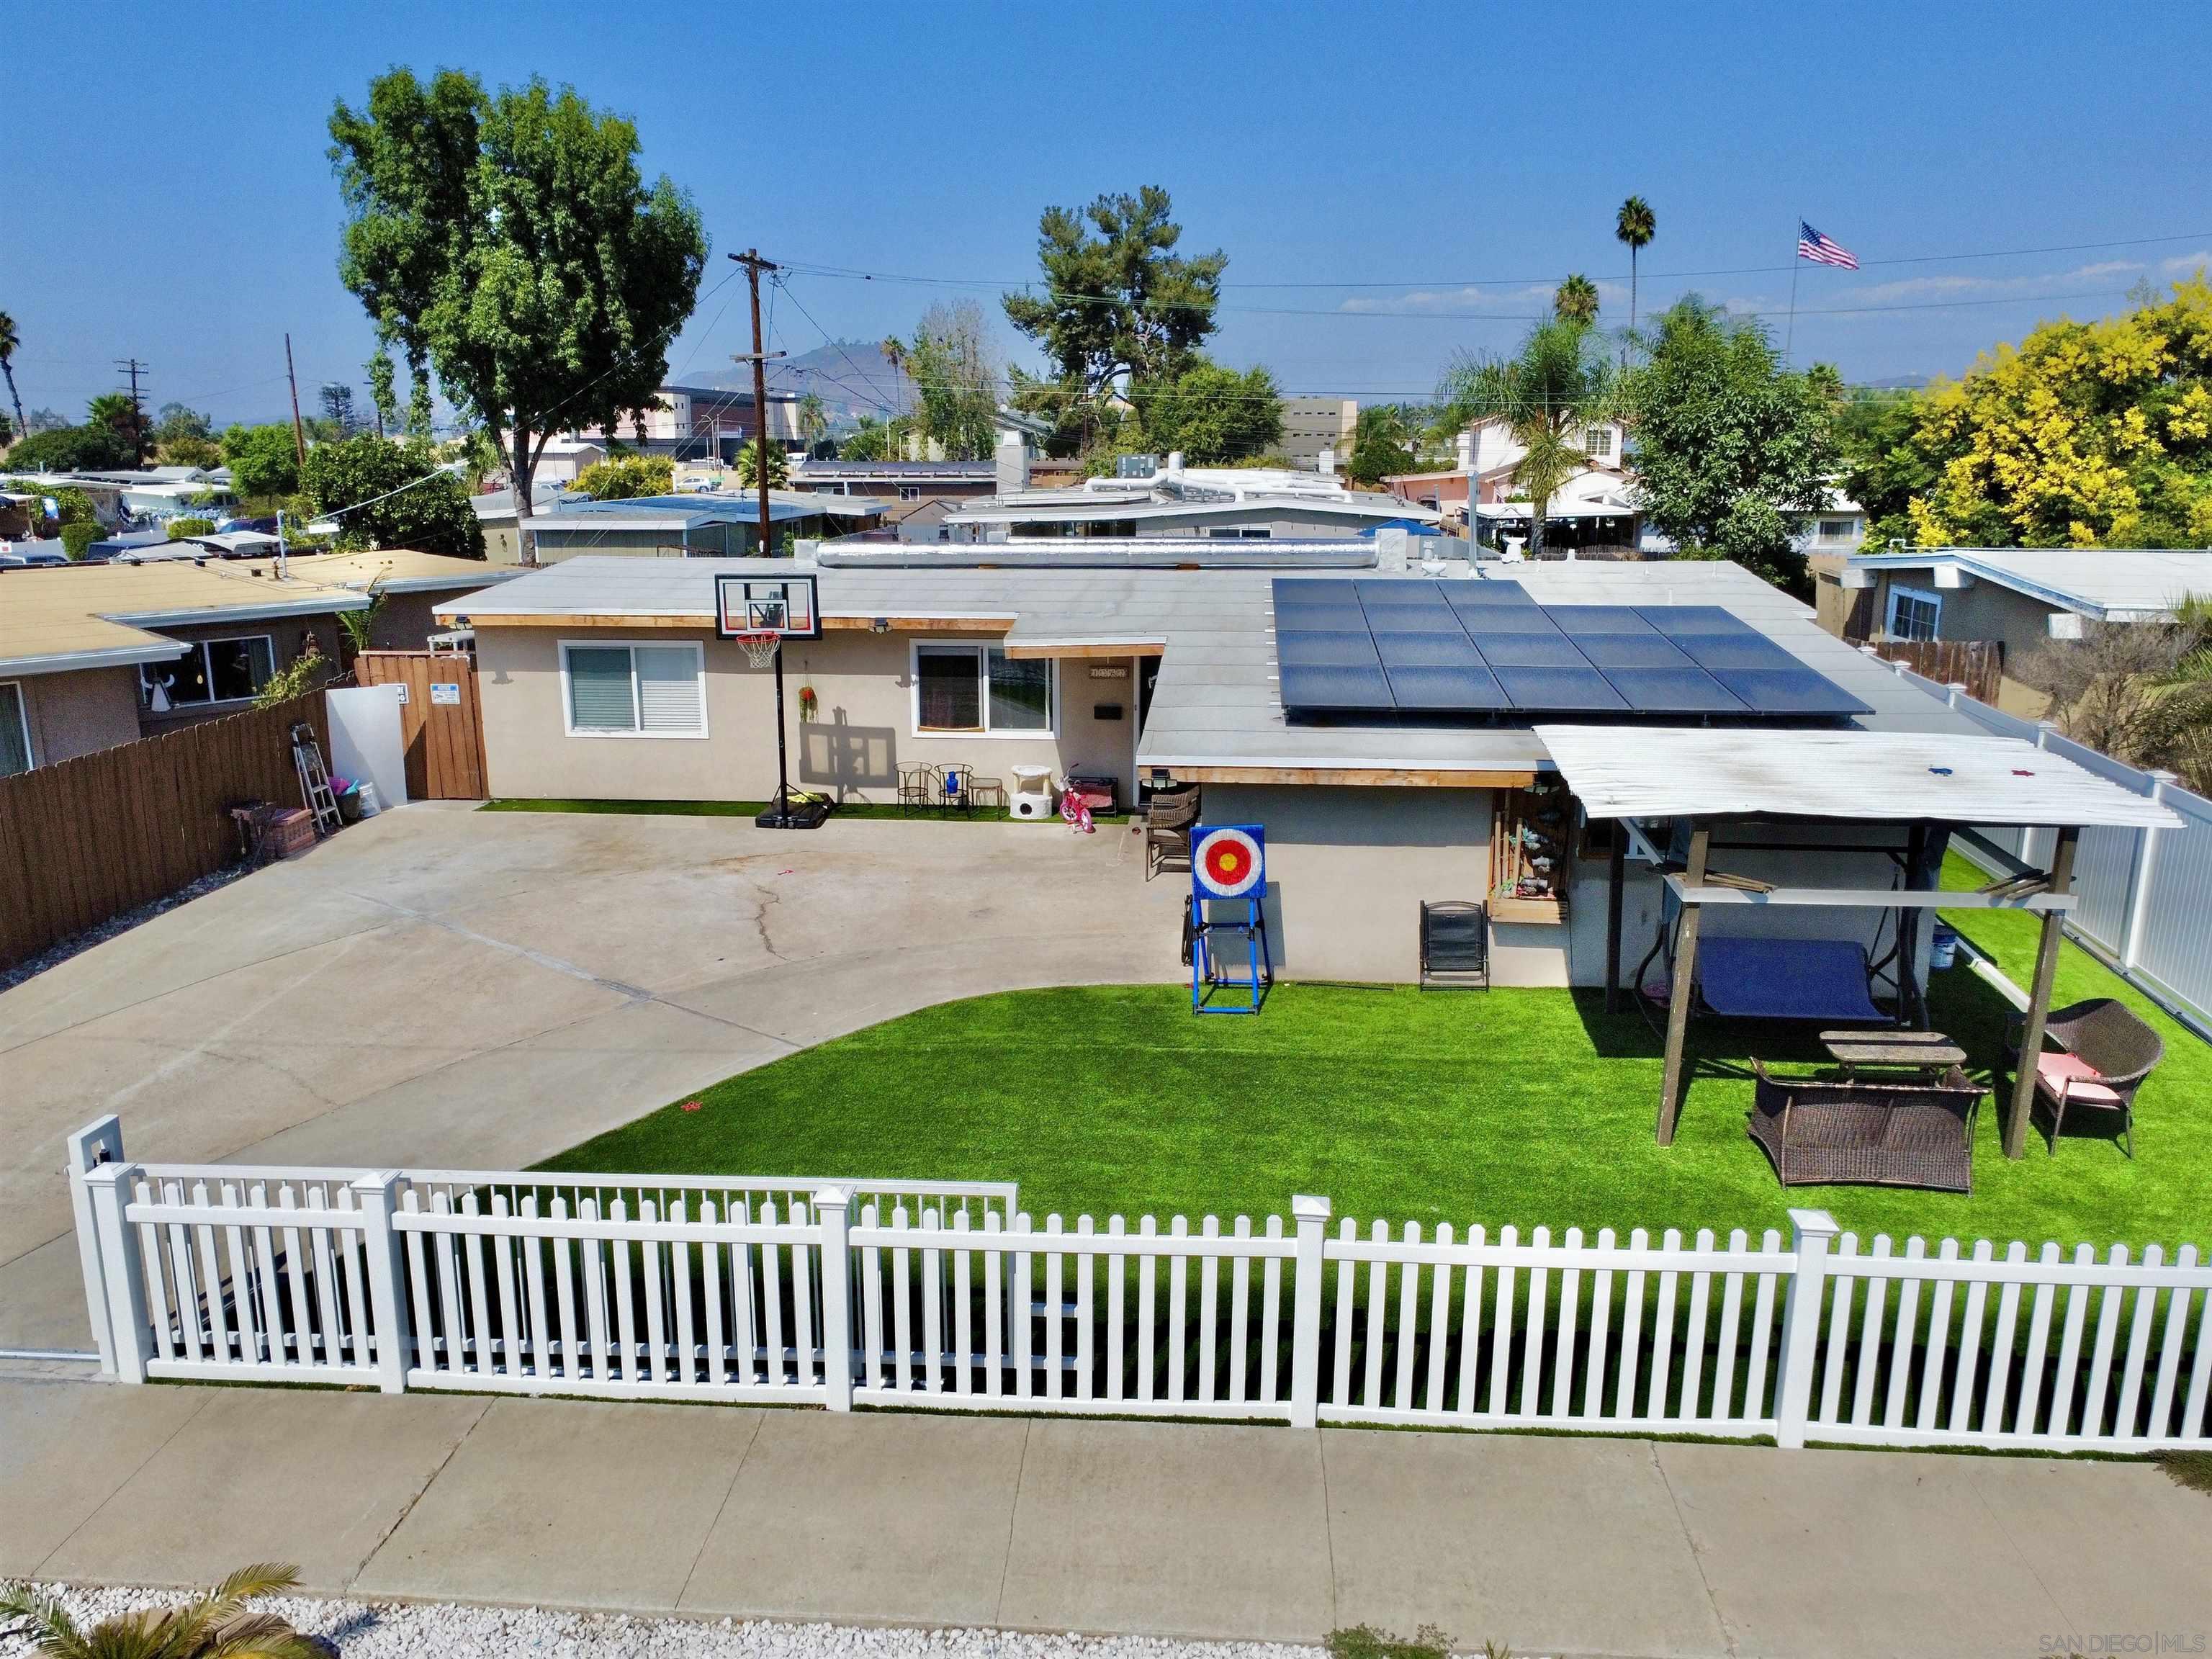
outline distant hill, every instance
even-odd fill
[[[787,391],[799,395],[811,391],[822,398],[834,423],[846,423],[866,416],[880,416],[913,408],[915,390],[909,378],[887,363],[876,341],[838,341],[767,364],[767,383],[770,392]],[[713,374],[685,375],[688,383],[724,389],[749,390],[751,380],[750,367],[733,364]]]

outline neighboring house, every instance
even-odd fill
[[[1352,449],[1359,404],[1356,399],[1318,397],[1285,397],[1281,403],[1282,436],[1279,449],[1301,467],[1318,470],[1324,453],[1332,453],[1341,460]]]
[[[947,514],[945,521],[950,540],[983,541],[1060,537],[1185,536],[1224,538],[1313,538],[1355,534],[1385,525],[1435,525],[1438,514],[1388,495],[1355,491],[1327,475],[1265,469],[1188,468],[1172,453],[1158,471],[1146,477],[1090,479],[1074,488],[1003,492]]]
[[[1528,540],[1530,528],[1529,502],[1511,476],[1528,453],[1501,417],[1491,417],[1474,423],[1456,435],[1454,466],[1388,477],[1384,483],[1401,500],[1437,511],[1448,520],[1463,524],[1474,519],[1486,545],[1502,545],[1508,536]],[[1638,512],[1631,503],[1623,459],[1626,430],[1618,421],[1594,424],[1575,434],[1591,466],[1566,481],[1553,497],[1547,512],[1546,544],[1556,551],[1589,546],[1634,546]]]
[[[1839,490],[1832,489],[1822,509],[1808,519],[1802,531],[1792,539],[1796,550],[1808,556],[1828,554],[1856,554],[1862,550],[1867,529],[1866,509]]]
[[[548,565],[585,554],[623,554],[675,558],[741,556],[757,550],[758,530],[758,500],[752,495],[684,494],[608,501],[574,501],[533,520],[538,562]],[[873,499],[770,490],[770,519],[776,548],[785,550],[797,538],[821,539],[877,527],[883,521],[884,504]]]
[[[607,443],[573,436],[557,434],[546,440],[533,471],[533,487],[571,484],[584,470],[605,459],[611,452]]]
[[[2084,623],[2130,623],[2169,620],[2183,599],[2212,595],[2212,550],[1941,548],[1814,558],[1817,610],[1822,625],[1845,641],[1995,641],[2003,667],[2002,707],[2031,719],[2047,712],[2046,695],[2017,677],[2027,659],[2054,641],[2080,639]]]
[[[1206,821],[1266,826],[1270,927],[1284,971],[1297,976],[1392,981],[1414,977],[1419,901],[1492,895],[1495,833],[1501,823],[1549,823],[1564,860],[1558,899],[1530,902],[1517,887],[1493,908],[1498,982],[1591,985],[1604,974],[1607,855],[1535,787],[1554,775],[1536,726],[1554,671],[1529,672],[1511,710],[1402,716],[1386,696],[1375,716],[1287,707],[1274,582],[1310,577],[1307,613],[1348,605],[1346,637],[1366,638],[1367,623],[1419,573],[1384,568],[1394,546],[1380,538],[1233,547],[1099,538],[1043,545],[823,547],[811,562],[576,559],[441,608],[475,629],[489,787],[498,796],[640,799],[764,799],[777,775],[774,677],[714,630],[718,575],[817,576],[823,635],[785,647],[787,737],[793,782],[849,800],[895,801],[902,769],[958,763],[1011,786],[1018,766],[1115,777],[1122,799],[1161,777],[1201,786]],[[1682,635],[1729,629],[1732,651],[1777,655],[1834,711],[1800,724],[1973,734],[1966,718],[1819,628],[1808,608],[1733,564],[1533,564],[1433,580],[1427,592],[1561,605],[1709,610],[1683,618]],[[1889,854],[1824,848],[1814,880],[1887,888],[1895,878]],[[1646,872],[1627,890],[1631,967],[1659,923],[1659,884]],[[1876,915],[1777,914],[1771,926],[1870,931]],[[1608,610],[1607,628],[1638,631],[1649,663],[1667,652],[1662,633],[1633,610]],[[1770,926],[1748,905],[1716,927]],[[1633,723],[1637,704],[1601,718]]]
[[[486,562],[511,567],[520,562],[519,522],[514,491],[509,488],[472,495],[470,501],[484,537]],[[534,514],[543,514],[590,498],[569,489],[564,483],[540,477],[533,480],[532,499]]]
[[[684,459],[713,459],[731,461],[759,428],[751,391],[697,386],[669,385],[658,389],[655,407],[647,411],[641,428],[625,422],[612,434],[594,428],[576,430],[566,435],[606,450],[617,442],[644,453]],[[769,391],[768,398],[769,438],[791,448],[799,443],[796,392]]]
[[[902,540],[944,539],[940,527],[948,514],[963,504],[995,494],[999,471],[995,461],[855,461],[805,459],[793,464],[789,485],[794,492],[871,497],[882,502],[884,526],[896,528]]]
[[[477,562],[398,550],[290,558],[282,576],[272,561],[162,559],[137,563],[8,571],[0,576],[0,774],[45,765],[245,708],[270,677],[313,647],[332,664],[342,659],[341,613],[369,608],[372,587],[390,596],[377,614],[373,642],[386,648],[422,648],[431,629],[430,605],[459,592],[477,590],[503,576]]]

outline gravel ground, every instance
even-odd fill
[[[1320,1650],[1284,1644],[1185,1642],[1155,1638],[1021,1635],[984,1630],[921,1630],[692,1620],[433,1604],[376,1604],[295,1597],[264,1597],[252,1606],[283,1615],[304,1633],[325,1638],[347,1659],[1316,1659]],[[184,1597],[170,1591],[44,1586],[83,1623],[141,1607],[174,1605]],[[0,1635],[0,1659],[27,1659],[34,1650],[22,1636]]]
[[[71,957],[193,899],[226,885],[251,872],[249,866],[240,864],[210,873],[165,896],[120,914],[95,927],[58,942],[40,952],[0,969],[0,991],[5,991]]]

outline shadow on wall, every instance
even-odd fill
[[[810,787],[835,788],[842,793],[860,789],[889,790],[896,786],[896,728],[851,725],[845,708],[832,709],[829,720],[803,722],[799,728],[798,773],[800,782]]]

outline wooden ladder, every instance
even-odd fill
[[[321,754],[318,735],[312,723],[301,722],[291,726],[290,735],[295,761],[305,804],[313,814],[318,836],[327,835],[340,828],[343,821]]]

